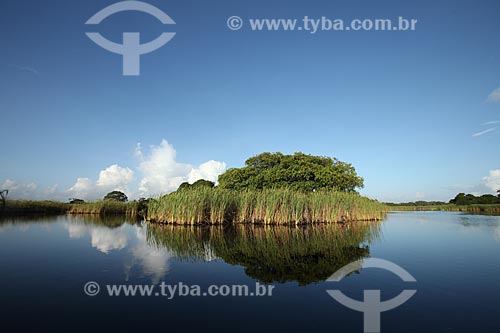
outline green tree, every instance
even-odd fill
[[[178,188],[178,190],[182,190],[190,188],[191,185],[187,182],[183,182],[183,184],[182,182]]]
[[[248,189],[280,188],[287,187],[304,191],[310,191],[322,189],[332,189],[340,191],[352,192],[357,188],[363,188],[363,179],[357,175],[354,167],[350,164],[338,160],[334,158],[309,155],[298,152],[292,155],[285,155],[281,153],[272,153],[266,152],[248,159],[243,168],[233,168],[228,170],[223,174],[219,176],[219,186],[233,190]]]
[[[191,188],[195,188],[204,187],[213,188],[215,185],[215,183],[211,181],[203,179],[199,179],[191,185]]]
[[[181,183],[178,189],[179,190],[183,190],[193,188],[199,188],[203,187],[212,188],[215,186],[215,183],[211,181],[203,179],[200,179],[198,180],[192,184],[190,184],[187,182],[185,182]]]
[[[110,192],[104,196],[103,200],[114,201],[127,202],[128,200],[127,196],[122,192],[120,191],[114,191]]]

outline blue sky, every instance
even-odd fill
[[[175,20],[175,25],[164,26],[154,17],[138,12],[117,13],[93,28],[83,24],[96,12],[118,1],[19,0],[0,3],[0,125],[2,136],[0,187],[10,188],[12,197],[52,198],[66,200],[69,196],[96,197],[112,187],[123,189],[132,196],[169,191],[181,181],[215,177],[226,167],[240,167],[248,157],[264,151],[301,152],[335,157],[353,164],[366,181],[362,193],[381,200],[448,200],[460,191],[483,193],[500,186],[499,124],[491,123],[500,120],[500,84],[500,3],[496,1],[192,1],[147,0]],[[417,31],[321,31],[314,34],[304,31],[253,31],[246,25],[239,31],[228,30],[226,19],[234,14],[245,20],[255,18],[337,18],[345,20],[372,18],[396,19],[400,16],[418,19]],[[109,39],[120,43],[123,32],[140,32],[142,41],[152,40],[165,31],[175,32],[177,36],[159,50],[141,57],[141,76],[122,76],[122,56],[105,51],[84,35],[90,31],[99,32]]]

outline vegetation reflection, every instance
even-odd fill
[[[351,262],[363,258],[368,257],[370,253],[369,244],[378,237],[380,232],[379,223],[359,222],[360,223],[310,225],[297,227],[279,226],[234,225],[220,226],[183,226],[148,224],[147,229],[147,240],[150,245],[159,248],[166,248],[180,257],[202,260],[223,259],[226,263],[243,266],[247,275],[265,283],[297,281],[301,285],[321,281],[327,278],[338,269]]]

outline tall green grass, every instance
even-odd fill
[[[14,200],[7,200],[5,207],[0,208],[0,216],[30,216],[51,215],[74,214],[110,215],[123,215],[131,217],[141,216],[145,216],[147,209],[147,203],[139,201],[126,202],[108,201],[102,201],[88,202],[77,204],[72,204],[53,201]]]
[[[69,208],[69,204],[53,201],[44,201],[22,200],[6,200],[5,208],[4,206],[3,209],[0,206],[0,216],[28,216],[51,215],[55,215],[64,214]]]
[[[474,214],[493,215],[500,215],[500,204],[478,204],[464,205],[447,204],[443,205],[421,206],[391,206],[388,208],[392,211],[455,211]]]
[[[123,202],[107,200],[100,200],[102,201],[89,202],[77,204],[70,204],[68,212],[70,214],[82,214],[105,215],[119,215],[134,216],[138,215],[138,207],[136,202]]]
[[[291,224],[314,223],[329,223],[353,221],[363,221],[380,220],[385,217],[387,207],[377,201],[363,197],[355,193],[349,193],[330,191],[321,191],[305,193],[287,189],[279,189],[256,191],[233,191],[217,188],[199,188],[179,191],[150,200],[148,208],[148,219],[155,222],[179,224],[257,223],[262,224]]]

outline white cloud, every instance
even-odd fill
[[[500,169],[495,169],[497,170],[491,170],[489,171],[489,175],[483,178],[483,184],[487,186],[491,191],[495,192],[500,189]]]
[[[190,172],[188,176],[188,183],[192,183],[200,179],[204,179],[212,181],[217,183],[218,176],[224,172],[226,168],[226,163],[217,161],[211,160],[202,164],[197,168],[193,168]]]
[[[473,134],[472,137],[478,137],[487,133],[495,131],[498,128],[496,127],[492,128],[490,128]]]
[[[102,171],[100,171],[98,180],[96,181],[97,186],[113,188],[119,189],[123,189],[124,187],[132,182],[134,178],[134,174],[132,170],[128,168],[123,168],[115,164]]]
[[[145,153],[139,143],[136,148],[134,155],[139,159],[138,171],[140,175],[138,183],[135,183],[135,174],[132,169],[114,164],[100,171],[96,181],[86,177],[77,178],[76,182],[68,189],[64,191],[58,191],[58,186],[54,185],[42,190],[35,183],[23,184],[18,184],[12,180],[8,179],[1,185],[0,189],[10,189],[9,197],[15,199],[48,199],[64,201],[71,197],[86,200],[94,200],[101,199],[108,193],[115,190],[122,191],[131,199],[135,199],[141,196],[150,196],[175,191],[182,182],[188,182],[192,183],[200,179],[204,179],[217,182],[218,176],[226,170],[226,163],[214,160],[210,160],[197,166],[178,162],[176,158],[176,150],[165,139],[157,146],[151,146],[150,151]]]
[[[9,191],[30,192],[35,191],[38,187],[35,183],[21,184],[19,184],[14,181],[10,179],[8,179],[4,181],[4,182],[1,186],[2,189],[9,189]]]
[[[78,178],[76,182],[68,191],[70,194],[74,194],[74,196],[81,197],[85,197],[89,195],[92,191],[94,186],[92,181],[88,178]]]
[[[134,180],[134,172],[128,168],[124,168],[114,164],[105,169],[100,171],[98,179],[95,183],[90,178],[78,178],[76,182],[72,187],[68,189],[68,194],[71,196],[87,200],[101,199],[105,194],[111,191],[118,190],[129,194],[131,193],[128,187]]]
[[[497,88],[490,93],[487,99],[487,101],[492,102],[500,102],[500,87],[498,88]]]
[[[225,171],[226,167],[225,163],[212,160],[204,163],[197,167],[187,164],[176,162],[176,150],[166,140],[162,140],[159,146],[152,146],[150,154],[146,156],[142,151],[140,144],[137,146],[135,154],[141,159],[139,170],[144,174],[139,184],[139,191],[141,195],[148,196],[163,193],[167,193],[176,190],[181,183],[187,181],[191,183],[200,179],[205,179],[216,182],[219,175]]]
[[[10,179],[6,179],[0,186],[0,190],[9,190],[8,198],[15,199],[32,199],[40,197],[39,189],[37,184],[33,183],[18,183]]]
[[[500,187],[500,169],[494,169],[489,171],[488,175],[482,178],[481,182],[477,184],[468,186],[462,185],[449,186],[448,188],[455,193],[463,192],[464,193],[469,193],[478,196],[482,195],[486,193],[496,194]]]
[[[500,124],[500,121],[496,120],[492,121],[490,121],[482,123],[483,126],[489,125]]]

